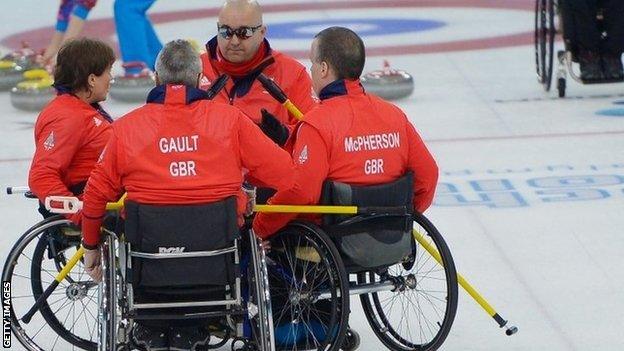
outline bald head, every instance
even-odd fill
[[[243,63],[252,59],[258,50],[265,37],[266,32],[266,28],[263,24],[262,11],[260,6],[257,1],[243,0],[229,0],[224,3],[219,14],[218,21],[219,28],[228,28],[231,30],[237,30],[242,28],[253,29],[251,37],[240,38],[236,35],[222,37],[221,34],[217,36],[218,45],[222,55],[227,60],[233,63]]]
[[[236,24],[237,21],[241,23],[241,27],[249,24],[244,22],[252,21],[256,25],[263,23],[262,10],[258,2],[249,0],[227,0],[223,5],[219,13],[219,23],[229,23]]]

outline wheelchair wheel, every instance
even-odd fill
[[[42,350],[80,348],[88,350],[95,350],[97,346],[97,316],[96,286],[85,273],[81,262],[79,262],[41,307],[29,323],[25,323],[21,318],[34,304],[36,300],[51,283],[80,245],[80,235],[63,216],[54,216],[43,221],[32,227],[23,234],[11,250],[6,260],[2,275],[3,282],[11,282],[10,307],[11,329],[21,344],[28,350]]]
[[[545,91],[549,91],[551,86],[553,68],[554,52],[554,41],[556,32],[554,16],[555,18],[554,0],[536,0],[535,7],[535,24],[534,41],[535,49],[536,69],[539,83],[543,85]]]
[[[349,305],[348,277],[341,258],[331,239],[316,225],[303,222],[292,222],[271,240],[271,250],[267,255],[267,266],[270,284],[276,345],[279,350],[339,350],[343,342],[348,325]]]
[[[360,295],[361,302],[367,319],[373,330],[383,344],[392,350],[435,350],[441,346],[450,331],[456,313],[458,297],[457,276],[453,260],[449,249],[439,232],[427,218],[420,214],[415,214],[414,232],[415,244],[409,261],[390,266],[386,271],[367,272],[358,274],[358,284],[372,284],[390,281],[397,287],[393,290]],[[441,266],[425,247],[438,252]]]
[[[99,309],[98,313],[99,327],[98,333],[99,339],[98,351],[113,351],[117,349],[117,330],[119,326],[119,311],[117,290],[118,286],[117,280],[116,257],[116,240],[109,234],[101,248],[102,270],[103,270],[102,281],[99,285],[98,302]]]
[[[262,249],[254,233],[250,230],[249,232],[252,257],[250,271],[250,286],[255,291],[250,296],[250,301],[248,301],[248,309],[253,305],[257,311],[252,311],[250,320],[253,328],[254,340],[260,350],[275,351],[276,347],[273,332],[274,329],[269,287],[269,280],[264,249]]]

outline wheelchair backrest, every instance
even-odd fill
[[[233,247],[239,235],[237,216],[236,199],[232,197],[212,204],[161,206],[141,204],[127,200],[125,206],[126,212],[125,235],[133,253],[160,254],[182,254],[220,250]],[[237,269],[234,258],[234,251],[214,256],[155,259],[132,256],[131,280],[134,287],[152,288],[165,287],[196,287],[230,284],[234,281]]]
[[[367,186],[356,186],[327,180],[324,184],[321,199],[322,204],[331,205],[354,205],[360,207],[403,207],[407,209],[406,213],[402,215],[393,214],[359,215],[354,216],[330,215],[323,217],[323,227],[336,243],[347,264],[351,263],[356,267],[366,268],[383,266],[396,263],[411,253],[412,242],[411,235],[412,224],[413,174],[410,172],[397,180],[390,183]]]

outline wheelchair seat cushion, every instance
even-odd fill
[[[405,207],[409,212],[404,215],[368,216],[364,215],[354,216],[332,215],[323,217],[324,228],[336,243],[341,253],[349,271],[364,270],[370,268],[387,266],[397,263],[410,254],[412,249],[412,218],[411,214],[413,193],[413,176],[411,172],[391,183],[368,186],[355,186],[343,183],[330,181],[325,182],[321,199],[322,204],[337,205],[354,205],[360,207]]]
[[[235,198],[231,197],[223,201],[206,205],[164,206],[148,205],[127,201],[125,206],[127,217],[125,225],[126,240],[130,243],[132,252],[155,253],[182,253],[202,251],[212,251],[233,246],[239,232]],[[221,255],[206,257],[154,259],[133,257],[130,280],[135,288],[159,288],[170,287],[173,294],[181,294],[178,288],[191,287],[198,289],[216,285],[227,285],[233,282],[237,269],[234,263],[234,252]],[[156,289],[162,291],[167,289]]]

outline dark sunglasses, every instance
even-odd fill
[[[248,27],[244,26],[236,29],[233,29],[226,25],[218,25],[218,33],[222,38],[230,40],[235,34],[239,39],[244,40],[252,37],[256,31],[262,27],[262,24],[254,27]]]

